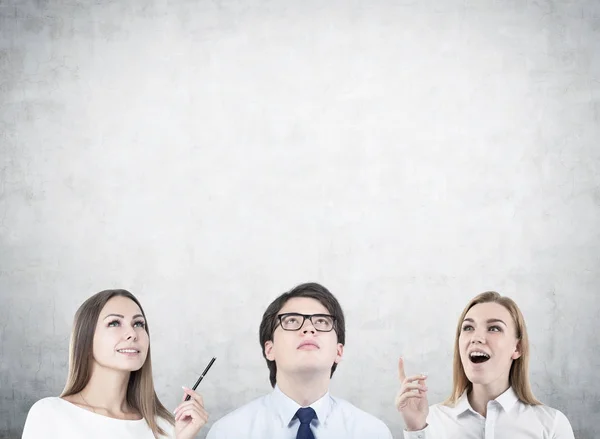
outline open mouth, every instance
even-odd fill
[[[490,355],[486,353],[477,351],[476,351],[469,353],[469,357],[472,362],[476,364],[484,363],[490,359]]]

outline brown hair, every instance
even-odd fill
[[[270,372],[270,381],[272,386],[275,387],[277,369],[276,362],[267,359],[265,351],[265,343],[272,340],[274,332],[279,323],[278,314],[287,301],[296,297],[303,297],[315,299],[321,303],[335,319],[334,329],[337,335],[337,342],[345,345],[345,320],[342,308],[333,294],[323,286],[317,283],[304,283],[281,295],[274,300],[268,307],[263,315],[259,330],[259,339],[263,354]],[[333,363],[331,370],[330,378],[336,369],[337,364]]]
[[[133,294],[123,289],[114,289],[99,292],[89,298],[80,306],[75,315],[69,350],[69,369],[67,381],[61,397],[73,395],[83,390],[90,381],[93,361],[93,341],[96,327],[101,310],[111,298],[119,296],[128,298],[137,304],[146,322],[145,329],[150,337],[147,320],[141,304]],[[163,406],[155,392],[152,375],[151,354],[149,345],[147,356],[143,365],[139,370],[131,372],[126,395],[126,401],[131,408],[137,410],[147,423],[155,436],[164,435],[167,433],[156,423],[159,416],[174,425],[173,415]]]
[[[489,291],[480,294],[471,300],[464,309],[458,321],[454,347],[453,374],[453,388],[451,396],[443,403],[453,407],[463,393],[472,389],[472,383],[468,380],[461,361],[459,347],[459,339],[464,319],[469,310],[477,304],[493,302],[504,306],[511,315],[515,324],[516,336],[519,341],[521,355],[511,365],[509,376],[509,382],[521,402],[531,405],[538,405],[542,404],[534,396],[530,386],[528,369],[529,355],[529,341],[524,317],[515,302],[510,298],[493,291]]]

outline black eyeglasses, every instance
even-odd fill
[[[285,313],[277,316],[279,319],[282,329],[289,331],[297,331],[301,329],[306,319],[309,319],[315,329],[320,332],[329,332],[333,330],[336,318],[334,316],[326,314],[320,314],[306,315],[298,313]]]

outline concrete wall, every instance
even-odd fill
[[[431,402],[445,398],[450,390],[453,331],[460,311],[473,295],[492,288],[517,300],[527,318],[532,344],[531,376],[536,396],[567,414],[579,439],[600,437],[599,338],[600,238],[600,3],[594,0],[546,1],[273,1],[45,1],[0,1],[0,437],[20,438],[27,411],[36,399],[60,393],[65,381],[70,327],[75,309],[90,294],[112,286],[130,289],[144,304],[153,332],[154,367],[158,393],[169,408],[177,405],[182,384],[190,385],[213,354],[219,358],[201,388],[213,420],[271,388],[258,342],[258,327],[264,307],[278,294],[305,280],[321,281],[339,297],[348,318],[346,355],[332,381],[332,391],[385,420],[399,439],[403,425],[394,407],[397,356],[406,354],[409,371],[430,373]]]

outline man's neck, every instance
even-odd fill
[[[318,375],[312,374],[295,375],[277,374],[277,384],[280,390],[287,396],[303,407],[309,406],[324,396],[329,389],[330,377],[328,370],[327,374],[322,374]]]

